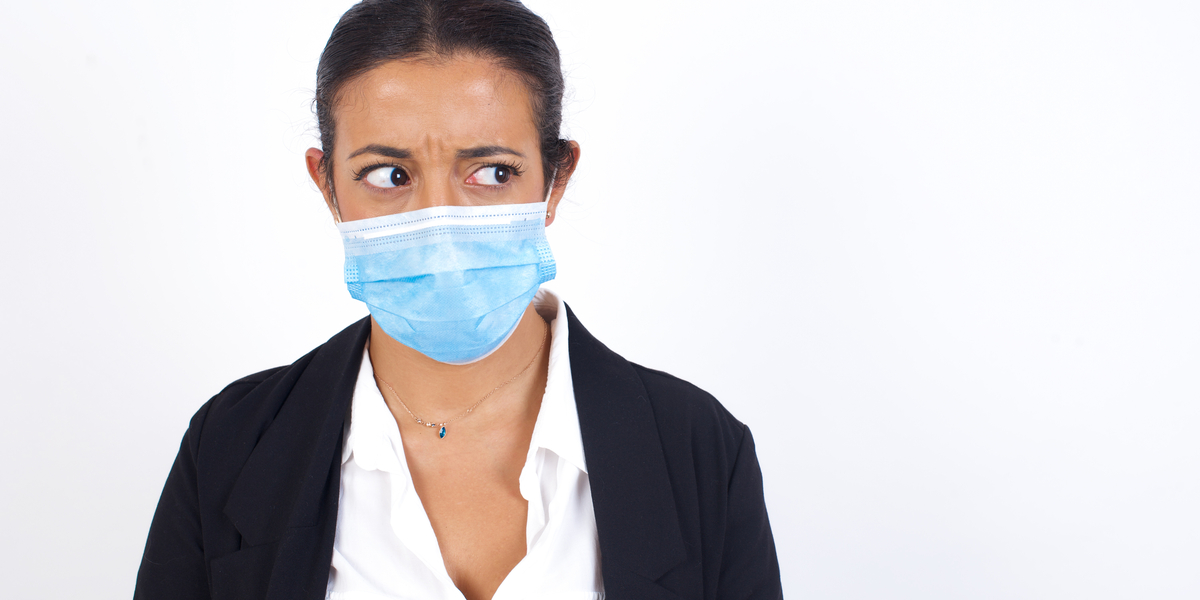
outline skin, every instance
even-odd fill
[[[459,55],[448,58],[425,57],[384,63],[347,84],[333,113],[336,122],[331,182],[320,167],[322,151],[312,147],[305,153],[308,170],[334,216],[349,221],[437,206],[531,203],[543,201],[546,187],[529,93],[518,77],[484,57]],[[391,338],[372,320],[369,352],[378,385],[397,423],[415,488],[429,516],[450,577],[468,600],[489,600],[508,573],[525,555],[527,505],[517,486],[545,388],[549,347],[549,329],[531,305],[506,343],[488,357],[465,366],[439,363]],[[449,425],[446,439],[438,439],[435,430],[417,424],[383,382],[388,382],[412,412],[426,420],[440,422],[456,416],[532,362],[530,368],[465,417]],[[547,225],[551,225],[569,173],[549,193]],[[505,170],[494,165],[504,162],[520,170],[501,183]],[[580,153],[578,144],[571,142],[577,164]],[[393,179],[398,166],[408,176]]]

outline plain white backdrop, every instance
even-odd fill
[[[681,2],[536,0],[528,3],[557,34],[570,89],[564,133],[582,143],[583,161],[550,234],[561,274],[553,284],[597,337],[633,361],[671,372],[712,392],[755,432],[786,593],[794,599],[1192,599],[1200,597],[1200,68],[1200,5],[1165,1],[875,1]],[[341,242],[302,162],[315,130],[309,104],[318,54],[347,2],[7,1],[0,9],[0,172],[6,225],[0,238],[0,525],[0,574],[7,598],[129,598],[153,508],[191,413],[232,379],[294,360],[365,313],[341,283]]]

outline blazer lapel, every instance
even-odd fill
[[[571,370],[601,549],[602,572],[607,596],[614,598],[675,598],[675,594],[653,583],[673,567],[686,560],[686,551],[654,413],[642,382],[630,364],[590,335],[568,306],[569,346]]]
[[[317,350],[291,390],[268,429],[262,435],[238,477],[224,510],[243,538],[244,549],[231,556],[226,567],[234,567],[240,554],[255,564],[259,579],[267,575],[260,569],[269,569],[268,599],[324,598],[336,524],[341,452],[344,423],[357,379],[363,348],[370,330],[369,319],[363,319],[335,336]]]

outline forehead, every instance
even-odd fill
[[[336,151],[343,155],[364,144],[384,142],[406,148],[433,147],[473,147],[481,144],[522,145],[536,144],[537,138],[529,95],[525,86],[517,75],[488,59],[471,56],[457,56],[450,58],[396,60],[381,64],[347,83],[334,110],[337,136]]]

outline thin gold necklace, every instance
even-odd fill
[[[439,439],[445,438],[447,432],[446,425],[470,414],[487,399],[496,392],[514,381],[528,370],[536,360],[544,347],[548,331],[548,325],[543,321],[544,328],[541,342],[538,349],[525,367],[508,380],[495,387],[474,404],[458,415],[446,421],[437,423],[424,420],[413,413],[390,384],[380,376],[377,375],[409,415],[415,420],[417,424],[432,428],[438,428],[438,435]]]

